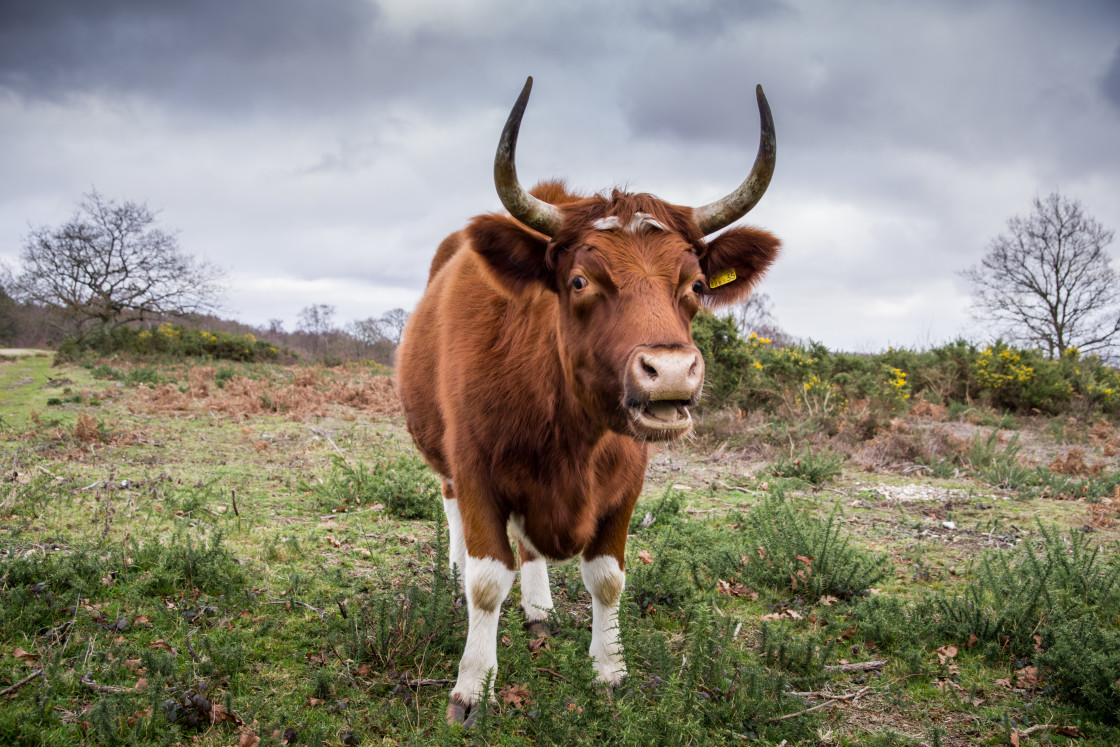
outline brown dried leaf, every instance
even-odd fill
[[[1034,650],[1038,653],[1044,653],[1045,650],[1042,646],[1042,637],[1036,634],[1032,636],[1035,642],[1034,646]]]
[[[151,627],[152,625],[149,617],[145,615],[138,615],[133,619],[132,623],[134,626]]]
[[[1010,744],[1014,747],[1020,747],[1020,739],[1019,734],[1017,730],[1012,730],[1010,738]]]
[[[308,699],[308,705],[312,707],[323,705],[325,702],[325,700],[309,696]]]
[[[1072,738],[1082,738],[1083,734],[1079,730],[1077,726],[1070,725],[1066,726],[1060,726],[1055,729],[1055,732],[1060,735]]]
[[[157,650],[161,650],[169,652],[173,650],[173,647],[163,639],[159,639],[149,643],[149,648]]]
[[[1016,676],[1016,682],[1018,687],[1024,689],[1029,689],[1037,687],[1038,683],[1037,671],[1037,667],[1031,666],[1027,666],[1017,671]]]
[[[241,734],[237,747],[259,747],[260,739],[256,734],[251,731],[246,731]]]
[[[1007,689],[1012,689],[1012,685],[1009,679],[1005,678],[994,679],[993,684],[996,686],[1003,687]]]
[[[758,599],[759,594],[743,584],[737,582],[733,584],[722,580],[717,580],[717,593],[725,595],[732,596],[754,600]]]
[[[22,648],[17,646],[13,652],[13,656],[19,661],[26,663],[32,663],[37,661],[41,658],[41,654],[26,651]]]
[[[935,651],[941,664],[945,664],[948,660],[956,657],[958,653],[958,648],[954,645],[947,645],[939,648]]]
[[[359,677],[368,678],[372,675],[372,666],[368,663],[364,663],[357,666],[356,672]]]
[[[651,553],[647,550],[642,549],[639,553],[639,558],[640,562],[644,565],[649,565],[653,563],[653,559]]]
[[[833,596],[827,595],[822,595],[818,603],[824,606],[830,606],[835,603],[839,601],[839,599]]]
[[[530,702],[531,693],[526,686],[515,684],[511,684],[500,690],[498,695],[502,702],[506,703],[514,707],[518,708]]]

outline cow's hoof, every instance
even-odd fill
[[[467,726],[468,717],[473,724],[475,708],[453,695],[450,697],[446,712],[446,720],[449,725],[460,724]]]
[[[525,623],[525,628],[531,638],[539,639],[551,637],[551,632],[545,620],[539,621],[530,621]]]
[[[467,729],[472,727],[480,711],[480,705],[476,704],[472,705],[464,702],[457,697],[453,695],[449,699],[446,714],[446,720],[449,725],[460,724]]]

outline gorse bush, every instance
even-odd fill
[[[909,658],[914,651],[945,643],[973,647],[991,663],[1015,661],[1018,668],[1032,662],[1038,669],[1038,681],[1045,692],[1050,692],[1113,722],[1120,722],[1120,583],[1120,563],[1113,554],[1108,560],[1077,530],[1064,535],[1039,522],[1039,539],[1012,550],[985,554],[970,571],[971,578],[961,589],[936,592],[911,603],[891,597],[873,597],[859,602],[850,611],[862,637],[875,643],[882,649]]]
[[[788,477],[801,479],[813,485],[819,485],[832,480],[839,476],[842,472],[840,465],[843,459],[842,455],[832,453],[826,450],[822,451],[807,450],[790,457],[781,459],[770,468],[771,473],[777,477]]]
[[[743,578],[746,582],[805,595],[814,601],[824,594],[847,599],[861,594],[888,574],[889,566],[885,555],[871,553],[851,545],[849,538],[842,533],[840,522],[840,509],[838,504],[824,521],[820,520],[792,508],[780,492],[768,497],[743,517],[741,535],[744,546],[744,563]]]
[[[390,515],[405,520],[437,520],[443,517],[439,480],[419,457],[409,454],[399,458],[370,466],[360,462],[353,466],[341,457],[334,457],[331,473],[320,483],[301,486],[317,495],[322,507],[327,510],[347,511],[362,506],[381,504]]]
[[[746,514],[727,517],[733,528],[707,522],[685,522],[681,509],[680,492],[669,490],[646,511],[637,510],[634,517],[643,516],[639,525],[632,521],[631,529],[649,543],[654,563],[628,565],[627,588],[642,614],[657,609],[681,609],[712,592],[718,581],[734,577],[745,583],[801,596],[815,602],[823,594],[845,599],[860,595],[890,572],[886,556],[855,548],[843,531],[839,505],[823,520],[793,508],[780,488],[773,485],[768,496]],[[647,528],[637,528],[648,521]]]
[[[268,341],[258,340],[251,334],[237,335],[224,332],[212,332],[164,322],[156,328],[122,327],[89,336],[80,340],[69,340],[60,345],[56,359],[61,362],[77,360],[82,354],[91,353],[99,355],[123,354],[144,357],[178,358],[193,357],[230,360],[246,362],[273,361],[279,357],[280,349]]]
[[[936,597],[931,601],[940,635],[951,640],[966,640],[973,634],[980,640],[1019,655],[1028,655],[1034,651],[1034,635],[1057,623],[1092,615],[1104,620],[1120,614],[1120,565],[1103,561],[1099,547],[1092,547],[1081,532],[1071,532],[1064,537],[1039,522],[1040,541],[1034,546],[1026,542],[1015,551],[983,555],[974,571],[973,579],[959,595]]]
[[[733,320],[702,313],[693,321],[693,338],[704,356],[707,376],[704,403],[713,408],[757,409],[810,416],[843,414],[857,404],[885,414],[905,410],[912,401],[925,400],[949,406],[978,401],[1008,412],[1061,414],[1076,406],[1109,415],[1120,415],[1120,372],[1095,356],[1083,356],[1073,348],[1054,360],[1037,350],[1015,348],[1001,341],[982,347],[961,339],[923,352],[892,349],[873,355],[832,352],[819,343],[779,346],[752,334],[746,339],[740,338]]]

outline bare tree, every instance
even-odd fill
[[[297,326],[299,330],[311,335],[325,335],[335,330],[333,320],[337,308],[328,304],[314,304],[303,308],[299,313]]]
[[[403,330],[408,320],[410,313],[401,308],[394,308],[384,313],[379,321],[381,328],[381,333],[392,342],[394,346],[399,345]]]
[[[993,239],[980,264],[960,273],[971,283],[975,318],[996,325],[996,331],[1017,342],[1041,348],[1053,359],[1072,346],[1082,351],[1105,354],[1114,348],[1120,328],[1120,280],[1105,250],[1115,234],[1085,212],[1079,201],[1054,193],[1043,199],[1035,197],[1030,215],[1010,218],[1007,231]]]
[[[750,334],[754,333],[761,337],[770,339],[779,344],[785,344],[790,340],[789,336],[780,328],[773,314],[773,306],[772,301],[768,294],[755,292],[739,303],[729,308],[729,316],[735,324],[741,336],[745,338]]]
[[[363,320],[355,320],[347,325],[346,332],[355,343],[355,354],[360,358],[368,358],[383,364],[391,364],[394,356],[395,345],[383,332],[385,325],[381,319],[368,318]]]
[[[144,204],[127,201],[118,204],[94,190],[85,195],[73,217],[59,227],[35,227],[26,239],[20,256],[21,270],[12,283],[13,294],[24,301],[41,304],[55,311],[59,327],[80,339],[95,330],[110,330],[127,323],[165,315],[179,316],[216,310],[222,291],[223,270],[183,253],[174,234],[157,226],[157,215]]]
[[[306,335],[310,344],[312,355],[317,357],[328,352],[336,336],[337,329],[334,324],[335,306],[327,304],[313,304],[302,309],[298,314],[297,329]]]

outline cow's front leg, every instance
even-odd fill
[[[626,673],[619,634],[618,621],[619,604],[625,581],[622,558],[610,554],[590,556],[586,552],[581,560],[581,571],[584,582],[592,597],[592,637],[590,652],[598,680],[616,687]]]
[[[463,514],[463,524],[466,553],[464,580],[468,609],[468,633],[456,684],[451,693],[447,716],[449,722],[473,721],[470,711],[494,696],[485,687],[487,676],[491,674],[491,685],[497,674],[497,660],[496,643],[500,609],[510,590],[515,576],[514,561],[504,523],[476,503],[465,502],[460,504]],[[465,497],[460,493],[460,502]]]
[[[536,554],[518,539],[520,565],[520,575],[521,603],[526,619],[526,625],[530,634],[537,636],[549,634],[545,621],[554,607],[548,580],[546,560]]]

